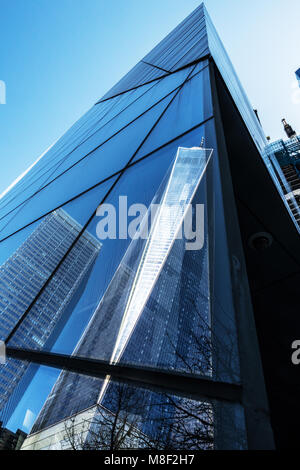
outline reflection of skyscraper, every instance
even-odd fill
[[[0,334],[3,341],[51,274],[59,260],[64,254],[81,229],[80,225],[63,210],[57,210],[45,218],[26,240],[10,257],[0,268]],[[11,341],[10,345],[40,349],[47,343],[78,289],[81,287],[100,249],[101,245],[96,239],[86,232],[80,240],[72,254],[53,277],[36,303],[32,308],[28,317]],[[27,369],[28,365],[15,360],[9,359],[6,364],[0,367],[0,408],[2,409],[16,388]]]
[[[177,153],[176,159],[169,179],[161,201],[161,206],[158,211],[146,244],[141,254],[139,263],[136,269],[134,283],[127,301],[116,343],[112,352],[111,361],[116,363],[120,358],[151,294],[160,273],[171,250],[177,234],[181,226],[187,206],[190,204],[208,163],[210,152],[203,149],[186,149],[180,148]]]
[[[205,358],[195,343],[196,336],[210,336],[209,266],[207,244],[207,222],[202,221],[201,228],[205,233],[203,241],[205,245],[202,250],[190,251],[185,249],[185,239],[177,236],[188,206],[192,202],[205,200],[207,188],[205,184],[201,185],[207,165],[210,160],[211,152],[204,149],[186,149],[181,148],[178,152],[170,175],[154,199],[160,204],[153,219],[147,240],[133,240],[74,353],[79,356],[100,358],[114,362],[120,361],[131,364],[144,364],[186,371],[187,367],[196,373],[211,374],[211,350]],[[79,377],[72,373],[62,372],[35,425],[33,430],[44,428],[71,415],[100,403],[107,409],[114,411],[111,396],[115,395],[112,384],[84,376]],[[159,414],[154,405],[157,396],[139,393],[137,397],[151,410],[151,421],[142,424],[142,431],[150,435],[155,433],[155,413]],[[195,361],[199,366],[194,367]]]
[[[132,283],[134,276],[133,270],[123,262],[122,262],[116,271],[114,276],[105,293],[94,313],[74,353],[83,357],[101,357],[101,359],[109,360],[116,340],[118,331],[122,318],[123,311],[122,307],[126,301],[128,292],[128,288]],[[77,374],[69,372],[62,372],[55,386],[55,390],[49,395],[40,416],[40,418],[46,426],[73,414],[80,410],[84,410],[93,405],[97,402],[102,384],[101,380],[85,376],[78,376]]]

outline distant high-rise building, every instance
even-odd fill
[[[280,139],[267,145],[266,150],[266,157],[270,165],[271,170],[279,184],[280,189],[283,193],[285,199],[297,224],[300,226],[300,138],[292,128],[285,120],[282,120],[289,139],[287,140]]]
[[[21,245],[7,260],[0,268],[0,339],[4,340],[50,276],[58,261],[65,253],[78,234],[82,227],[70,216],[64,211],[60,209],[47,216]],[[25,347],[33,349],[42,349],[54,333],[58,333],[56,329],[75,294],[85,279],[100,250],[101,244],[86,231],[72,254],[53,277],[31,310],[29,315],[10,342],[10,346]],[[24,376],[28,368],[28,364],[12,359],[8,359],[5,365],[0,365],[0,409],[3,410],[17,388],[19,383]],[[3,418],[7,421],[11,412],[6,408]],[[19,395],[22,390],[18,389]]]
[[[288,138],[292,138],[296,136],[296,133],[290,124],[287,123],[285,119],[282,119],[283,126]]]

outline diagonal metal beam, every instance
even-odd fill
[[[141,87],[162,79],[169,76],[169,75],[174,74],[182,70],[190,67],[199,63],[203,62],[207,60],[212,60],[212,57],[210,52],[202,57],[182,66],[177,69],[173,70],[170,71],[158,77],[152,79],[143,83],[141,83],[132,87],[119,92],[114,95],[109,96],[106,98],[102,98],[98,101],[95,104],[95,106],[99,104],[115,98],[118,96],[122,95],[129,92],[137,89]]]
[[[216,382],[205,376],[196,376],[192,375],[166,371],[145,367],[140,367],[117,364],[113,365],[105,361],[99,360],[59,354],[55,353],[25,349],[21,349],[10,347],[6,347],[6,356],[12,358],[60,369],[66,370],[80,374],[104,379],[108,375],[114,379],[127,384],[137,387],[184,397],[201,401],[206,400],[217,400],[236,403],[242,401],[242,389],[241,385],[222,382]]]
[[[162,71],[168,74],[172,73],[170,71],[155,65],[150,63],[143,60],[141,60],[141,62],[152,67]]]

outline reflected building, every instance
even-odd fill
[[[211,332],[210,316],[208,243],[207,218],[203,215],[198,230],[203,232],[202,248],[187,250],[182,225],[187,210],[192,201],[194,209],[198,202],[205,199],[208,190],[204,177],[212,152],[201,148],[187,149],[180,148],[165,181],[159,189],[147,214],[147,237],[134,239],[131,243],[122,260],[74,353],[78,356],[100,359],[115,363],[123,363],[186,371],[188,366],[195,374],[211,375],[212,369]],[[98,404],[113,411],[114,384],[68,372],[62,372],[43,409],[33,429],[42,429],[74,414]],[[155,410],[154,403],[156,396],[139,392],[136,401],[143,400],[143,408],[151,408],[151,419],[143,421],[142,432],[151,435],[155,430]],[[234,363],[238,354],[231,351],[233,356],[231,365],[232,379],[238,379],[238,364],[234,378]],[[227,327],[231,332],[234,343],[235,327],[228,322]],[[199,337],[206,346],[199,347]],[[151,218],[151,207],[157,207]],[[217,363],[213,371],[217,374]]]
[[[79,233],[82,227],[69,215],[64,211],[60,209],[47,216],[16,251],[9,258],[0,268],[0,328],[1,340],[4,340],[50,276],[56,265]],[[9,343],[10,346],[34,349],[42,349],[58,332],[65,322],[68,308],[86,281],[90,270],[100,250],[101,244],[86,231],[81,238],[70,258],[65,262],[51,280],[31,310],[29,315]],[[3,410],[15,391],[20,395],[25,391],[17,386],[26,373],[29,365],[13,359],[8,359],[5,365],[0,365],[0,409]],[[4,419],[8,420],[11,411],[6,408]]]
[[[297,223],[300,227],[300,136],[298,136],[292,127],[283,119],[283,125],[289,139],[287,140],[280,139],[267,145],[266,150],[266,157],[282,192],[291,212]]]
[[[8,429],[4,428],[3,429],[2,423],[0,420],[0,450],[20,450],[21,446],[27,436],[28,435],[19,429],[14,433]]]

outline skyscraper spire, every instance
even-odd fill
[[[296,133],[292,127],[287,123],[285,119],[282,119],[282,122],[284,126],[284,129],[286,133],[289,138],[292,138],[296,136]]]

